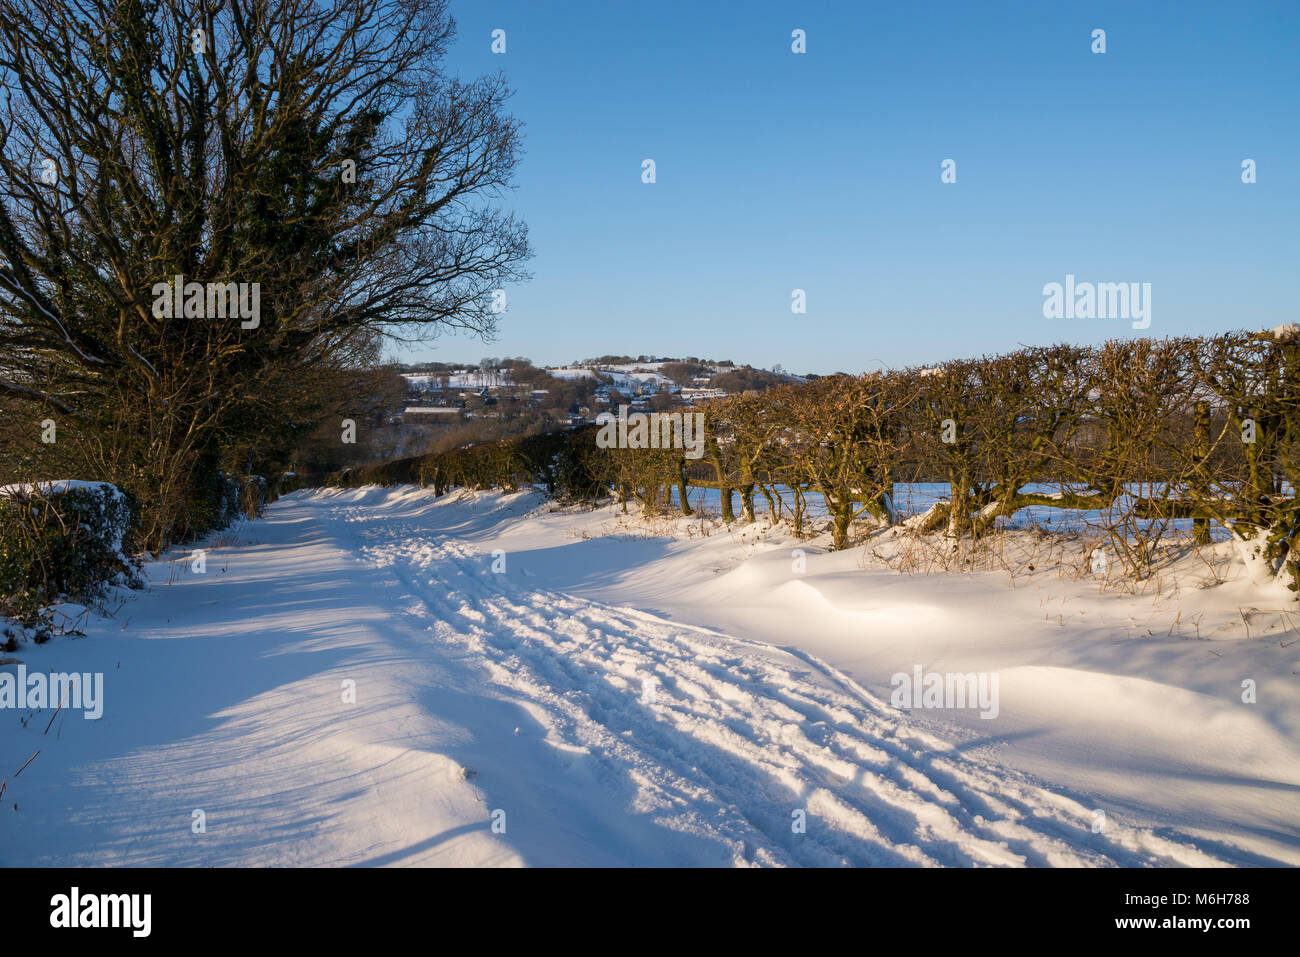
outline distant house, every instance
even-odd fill
[[[407,406],[401,414],[405,417],[418,418],[422,417],[431,420],[452,417],[459,417],[462,412],[461,408],[444,406],[431,407]]]
[[[680,393],[680,398],[684,401],[691,403],[726,397],[726,390],[714,388],[683,388]]]

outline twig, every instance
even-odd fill
[[[43,734],[48,734],[48,732],[52,726],[55,719],[61,710],[66,699],[66,692],[64,698],[60,703],[60,704],[51,718]]]
[[[40,751],[39,748],[15,774],[15,777],[19,776],[26,767],[33,761],[35,757],[39,755]]]

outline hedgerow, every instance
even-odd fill
[[[594,427],[487,443],[335,473],[322,483],[342,487],[417,482],[442,494],[456,487],[513,489],[536,483],[558,498],[593,501],[611,493],[653,512],[672,502],[689,514],[688,488],[702,486],[719,490],[724,521],[736,521],[733,500],[739,494],[743,521],[754,521],[754,495],[764,496],[774,517],[788,512],[802,536],[807,498],[818,495],[829,511],[833,548],[847,548],[861,519],[892,526],[905,521],[894,501],[897,485],[926,482],[947,485],[948,495],[924,513],[905,519],[910,532],[976,540],[1027,508],[1063,508],[1095,512],[1119,560],[1138,577],[1146,573],[1162,536],[1178,522],[1189,523],[1195,544],[1208,544],[1212,527],[1228,531],[1270,573],[1300,591],[1300,325],[1258,333],[1233,333],[1211,338],[1113,341],[1096,347],[1063,345],[1022,349],[1011,354],[866,374],[830,376],[702,404],[706,438],[703,458],[689,461],[681,449],[599,448]]]
[[[46,482],[0,489],[0,614],[31,624],[42,607],[63,600],[85,602],[96,597],[107,583],[135,584],[139,563],[132,557],[139,520],[139,505],[131,494],[108,483]]]

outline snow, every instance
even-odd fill
[[[34,491],[46,498],[74,491],[86,491],[101,493],[97,499],[101,524],[95,530],[111,553],[124,562],[129,561],[122,551],[125,537],[128,530],[126,516],[122,509],[125,499],[124,492],[117,486],[109,482],[64,479],[12,484],[0,487],[0,497],[25,497]],[[110,501],[118,514],[109,516],[108,511]]]
[[[636,389],[647,384],[659,388],[675,388],[673,380],[657,371],[664,363],[640,363],[602,366],[597,370],[584,367],[551,368],[546,370],[553,377],[563,379],[595,378],[597,373],[612,380],[614,387],[621,390]]]
[[[601,370],[611,377],[616,388],[624,389],[629,388],[636,388],[643,385],[649,385],[666,388],[673,385],[673,381],[668,377],[656,372],[644,371],[624,371],[612,366],[609,370]]]
[[[549,368],[545,371],[554,378],[568,380],[595,378],[597,374],[594,370],[583,367],[565,367],[563,368]]]
[[[1300,694],[1294,680],[1300,644],[1246,576],[1164,597],[1107,593],[1056,572],[906,575],[866,562],[862,548],[839,552],[759,526],[727,531],[687,518],[648,526],[609,507],[591,511],[554,508],[534,492],[444,495],[408,488],[297,492],[269,506],[266,517],[208,545],[206,575],[191,574],[181,552],[145,567],[153,586],[110,619],[89,622],[87,639],[20,648],[28,671],[104,671],[105,705],[99,721],[4,723],[0,767],[8,775],[0,863],[8,865],[1164,865],[1300,863]],[[892,707],[890,677],[918,666],[933,672],[997,672],[999,714]],[[1241,680],[1258,681],[1258,705],[1241,703]],[[206,833],[191,832],[195,810],[206,814]],[[11,775],[38,747],[41,753],[17,779]],[[344,682],[355,681],[355,705],[343,701]]]
[[[514,384],[509,374],[499,370],[484,372],[480,370],[466,370],[447,375],[448,389],[478,389],[486,387],[510,387]],[[428,390],[439,388],[444,374],[430,374],[400,373],[406,379],[410,387]]]
[[[35,489],[44,495],[61,494],[74,490],[108,491],[115,500],[120,500],[122,495],[121,490],[115,485],[105,482],[66,479],[43,481],[36,483],[25,483],[13,484],[0,487],[0,496],[11,496],[17,494],[26,494]]]

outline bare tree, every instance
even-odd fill
[[[78,0],[48,4],[0,0],[0,348],[0,391],[44,414],[83,422],[93,435],[117,432],[130,440],[105,475],[138,490],[151,516],[150,545],[176,535],[207,475],[224,463],[225,437],[269,415],[295,419],[315,401],[306,386],[372,347],[377,334],[413,339],[452,326],[491,331],[491,291],[521,278],[528,249],[523,225],[494,205],[515,171],[520,127],[503,111],[508,92],[499,77],[464,83],[440,68],[455,27],[442,0]],[[182,283],[180,296],[160,295],[160,284]]]

